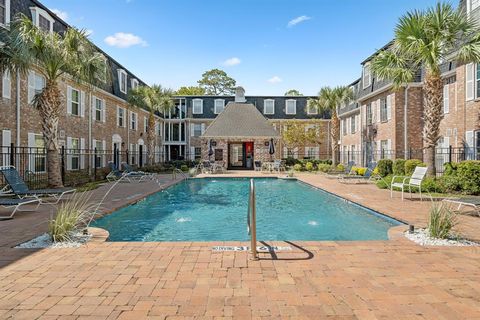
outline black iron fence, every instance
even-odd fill
[[[110,162],[117,168],[123,169],[122,164],[126,163],[137,169],[157,171],[169,170],[173,167],[192,166],[196,162],[189,159],[195,159],[195,155],[191,155],[187,153],[176,155],[175,159],[170,159],[164,152],[155,152],[151,153],[116,149],[112,150],[88,149],[69,149],[62,147],[58,154],[63,185],[70,186],[80,185],[92,181],[103,180],[110,171]],[[48,186],[47,165],[47,156],[45,148],[27,147],[18,147],[11,145],[9,146],[0,146],[0,166],[15,166],[22,177],[29,187],[33,189],[38,188],[44,188]],[[0,190],[4,185],[3,176],[0,175]]]

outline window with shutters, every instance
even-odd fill
[[[475,93],[475,98],[480,98],[480,64],[476,64],[475,81],[476,88]]]
[[[367,125],[371,125],[373,122],[373,117],[372,104],[370,103],[366,105],[366,121]]]
[[[71,170],[79,170],[80,166],[80,139],[76,138],[71,138],[71,147],[70,152],[71,156],[70,158],[71,164],[70,166]]]
[[[449,86],[450,85],[446,84],[443,89],[443,110],[444,114],[450,113],[449,112]]]
[[[202,132],[202,124],[198,123],[194,123],[193,126],[193,136],[197,136],[195,137],[201,136]]]
[[[480,130],[476,131],[475,132],[475,136],[474,134],[475,140],[475,158],[476,160],[480,160]]]
[[[127,93],[127,75],[126,71],[122,70],[123,69],[118,69],[118,78],[120,91],[123,93]]]
[[[69,89],[71,90],[70,94],[71,98],[70,102],[71,106],[70,105],[71,114],[74,115],[79,116],[80,114],[80,91],[73,88]]]
[[[195,114],[203,114],[203,100],[201,99],[193,99],[192,102],[192,113]]]
[[[274,104],[275,101],[272,99],[268,99],[264,100],[264,108],[263,113],[267,115],[273,115],[275,111]]]
[[[31,150],[33,157],[34,164],[33,166],[34,172],[40,173],[41,172],[46,172],[46,161],[45,144],[44,139],[42,134],[35,134],[34,137],[34,149]]]
[[[347,123],[346,119],[343,119],[342,122],[342,131],[343,135],[347,135]]]
[[[40,29],[46,32],[53,32],[53,25],[55,21],[54,19],[48,12],[41,8],[37,7],[30,7],[30,12],[31,10],[33,24],[37,26]]]
[[[132,89],[136,89],[139,85],[139,81],[136,79],[131,79],[131,87]]]
[[[30,71],[28,75],[28,99],[29,103],[32,103],[34,99],[37,94],[41,93],[45,86],[46,81],[44,77],[36,72],[34,71]]]
[[[310,115],[316,115],[318,114],[318,110],[315,105],[314,103],[313,103],[309,100],[307,103],[307,114]]]
[[[388,150],[388,140],[382,140],[380,141],[380,145],[381,157],[382,159],[387,157],[390,150]]]
[[[103,149],[103,142],[99,140],[95,140],[94,146],[96,154],[95,161],[95,166],[96,168],[100,168],[103,167],[104,150]]]
[[[388,120],[388,113],[387,104],[387,100],[385,97],[380,99],[380,121],[383,122],[387,122]]]
[[[93,101],[94,99],[95,120],[101,122],[105,120],[103,118],[104,114],[104,101],[96,97],[94,97]]]

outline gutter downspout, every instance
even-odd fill
[[[20,133],[21,129],[21,87],[20,89],[21,83],[20,74],[19,70],[17,70],[16,75],[16,146],[20,148],[21,142],[21,137]]]
[[[94,149],[92,145],[92,121],[93,105],[92,92],[90,89],[88,93],[89,105],[89,106],[88,127],[88,148],[90,152]],[[95,158],[91,156],[91,164],[89,167],[89,173],[91,176],[93,172],[93,168],[95,165]]]
[[[407,84],[405,88],[404,107],[404,157],[407,158],[408,148],[408,118],[407,114],[408,104],[408,95],[409,85]],[[410,156],[412,155],[408,155],[408,159]]]

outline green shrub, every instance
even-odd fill
[[[305,169],[310,172],[314,170],[314,166],[312,162],[307,162],[305,165]]]
[[[189,168],[187,165],[181,165],[181,171],[186,172],[188,172]]]
[[[381,159],[383,160],[379,160],[378,163],[377,167],[379,171],[379,175],[382,177],[385,177],[391,174],[392,174],[392,164],[393,164],[392,160],[388,159]]]
[[[296,164],[300,163],[300,160],[296,159],[292,157],[288,157],[284,159],[287,166],[294,166]]]
[[[456,173],[462,192],[473,195],[480,194],[480,161],[469,160],[458,163]]]
[[[88,226],[88,223],[92,220],[94,213],[95,215],[94,205],[89,204],[89,197],[84,193],[77,193],[69,200],[62,203],[59,207],[55,218],[49,221],[49,225],[48,232],[53,242],[58,242],[69,241],[75,232],[79,232]]]
[[[318,171],[323,172],[327,172],[331,170],[332,166],[329,164],[323,163],[319,163],[317,166]]]
[[[405,164],[406,160],[402,159],[396,159],[393,163],[392,170],[394,175],[401,176],[405,175]]]
[[[442,204],[443,205],[434,204],[430,210],[430,213],[428,226],[428,230],[430,237],[434,238],[445,239],[449,237],[450,233],[453,228],[457,223],[456,215],[450,208]]]
[[[444,164],[444,176],[447,176],[456,174],[457,168],[458,168],[458,164],[456,163],[452,163],[448,162]]]
[[[424,167],[427,165],[420,160],[416,159],[412,159],[410,160],[406,160],[405,163],[405,175],[409,175],[408,176],[412,175],[414,171],[417,166]]]
[[[376,186],[380,189],[389,189],[390,187],[393,176],[389,175],[390,176],[383,177],[380,179],[376,181]]]
[[[294,165],[293,168],[295,171],[302,171],[303,168],[301,164],[298,163]]]
[[[445,193],[446,189],[443,183],[443,179],[441,178],[425,177],[423,181],[422,182],[422,192],[437,193]],[[418,191],[415,187],[415,190],[412,189],[412,193],[413,191],[417,192]]]
[[[337,171],[343,171],[341,172],[345,171],[345,167],[344,165],[340,163],[340,164],[337,165],[336,168]]]
[[[445,190],[445,192],[458,192],[462,190],[462,184],[457,175],[455,174],[451,174],[453,175],[444,175],[441,177]]]

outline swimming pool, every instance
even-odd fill
[[[249,239],[246,224],[248,204],[249,178],[201,178],[187,180],[146,198],[145,200],[121,209],[94,222],[94,226],[104,228],[110,232],[110,241],[245,241]],[[298,181],[272,178],[255,178],[257,214],[257,240],[388,240],[388,229],[401,223]]]

